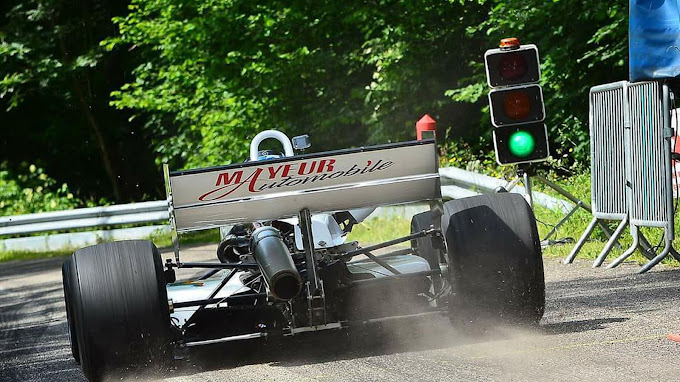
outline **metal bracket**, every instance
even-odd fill
[[[299,223],[301,231],[303,247],[305,255],[307,274],[309,285],[308,289],[309,289],[311,295],[316,295],[320,285],[320,281],[318,275],[314,253],[314,242],[312,228],[311,212],[307,208],[301,210],[299,214]]]
[[[178,265],[180,262],[180,251],[178,233],[175,220],[173,201],[172,191],[170,181],[169,167],[167,163],[163,163],[163,170],[164,180],[166,192],[166,198],[168,206],[168,210],[169,222],[171,230],[172,241],[173,249],[175,257],[175,261]]]
[[[307,298],[309,317],[309,322],[310,326],[325,325],[327,322],[325,304],[325,295],[323,285],[323,281],[319,280],[318,288],[315,294],[311,294],[311,284],[308,280],[307,285]]]
[[[309,210],[305,208],[299,212],[299,223],[302,236],[303,247],[305,255],[308,283],[306,283],[307,289],[307,297],[310,325],[322,325],[326,323],[325,298],[322,279],[319,278],[314,253],[314,240],[313,236],[311,214]]]
[[[672,128],[664,128],[663,130],[663,134],[664,138],[670,138],[674,136],[674,129]]]

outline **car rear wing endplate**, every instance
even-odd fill
[[[164,170],[169,203],[171,222],[174,231],[181,232],[217,227],[230,224],[286,218],[296,216],[303,209],[307,209],[313,213],[342,211],[359,208],[398,204],[416,201],[441,199],[441,192],[435,140],[424,140],[327,152],[210,168],[169,172],[166,164]]]

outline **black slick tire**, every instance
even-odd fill
[[[80,360],[76,330],[76,317],[73,312],[72,301],[72,291],[71,287],[72,271],[72,259],[68,258],[62,265],[62,277],[64,297],[68,331],[71,350],[72,355],[77,363],[79,364]]]
[[[412,248],[416,249],[418,255],[428,261],[431,270],[440,270],[440,253],[442,252],[433,246],[432,237],[426,236],[424,237],[418,238],[411,241]],[[430,210],[413,216],[411,222],[411,234],[432,228],[433,224],[433,216]]]
[[[447,247],[449,281],[452,287],[449,307],[453,323],[480,325],[491,322],[499,322],[526,325],[537,324],[542,317],[545,305],[545,286],[540,241],[533,212],[521,195],[509,193],[501,193],[454,200],[445,203],[442,225]]]
[[[171,338],[169,310],[161,258],[158,250],[150,241],[134,240],[101,244],[77,250],[71,259],[73,276],[70,280],[72,309],[76,315],[75,326],[81,367],[86,378],[92,382],[102,380],[107,373],[121,368],[159,366],[169,359]]]

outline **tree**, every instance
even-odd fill
[[[107,42],[108,49],[132,49],[144,58],[134,72],[135,78],[113,94],[115,106],[145,117],[161,161],[175,161],[174,167],[219,164],[244,160],[248,139],[261,130],[277,127],[291,134],[311,133],[316,149],[336,148],[413,137],[413,123],[425,112],[439,114],[445,122],[462,121],[462,128],[477,120],[475,112],[468,118],[455,115],[460,108],[448,102],[443,92],[469,71],[465,64],[477,50],[474,39],[463,39],[465,16],[472,22],[481,21],[472,8],[464,4],[444,2],[429,5],[408,1],[374,1],[349,3],[333,1],[269,1],[264,3],[241,0],[184,1],[178,0],[134,0],[128,17],[115,19],[122,35]]]
[[[124,162],[129,153],[128,148],[145,150],[144,144],[135,144],[134,127],[126,123],[127,116],[108,105],[110,91],[123,85],[125,72],[125,58],[120,53],[105,53],[99,46],[99,41],[116,33],[110,18],[125,11],[124,4],[114,1],[63,0],[59,1],[37,0],[3,2],[1,10],[0,49],[0,99],[4,110],[4,144],[1,149],[4,158],[11,158],[16,165],[24,160],[32,163],[36,160],[46,167],[50,174],[66,180],[88,194],[111,196],[116,200],[140,197],[134,167],[147,170],[148,166]]]
[[[0,103],[4,110],[1,156],[8,159],[8,170],[17,169],[22,162],[36,163],[60,183],[67,181],[76,194],[111,197],[122,200],[162,197],[160,163],[169,162],[172,168],[225,164],[246,159],[249,139],[263,129],[279,129],[291,135],[310,133],[315,151],[414,138],[414,123],[426,112],[437,118],[441,143],[484,153],[492,150],[482,55],[486,49],[496,46],[500,38],[513,36],[538,45],[542,55],[543,85],[553,150],[566,166],[588,164],[587,96],[590,86],[626,78],[627,4],[622,1],[609,4],[579,0],[439,0],[427,3],[408,0],[369,0],[342,2],[327,0],[132,0],[128,3],[105,0],[12,0],[0,3]]]

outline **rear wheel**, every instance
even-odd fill
[[[158,250],[150,241],[136,240],[100,244],[78,250],[72,257],[73,276],[70,280],[72,309],[75,313],[74,323],[81,366],[86,377],[91,381],[102,380],[107,371],[134,366],[158,365],[169,359],[171,338],[169,310],[161,258]]]
[[[525,324],[537,324],[543,315],[545,302],[545,286],[540,242],[533,213],[521,195],[508,193],[491,194],[450,201],[444,204],[444,214],[442,229],[445,236],[449,261],[448,272],[452,288],[449,305],[452,321],[467,324],[477,324],[490,321]]]
[[[72,259],[68,258],[62,265],[62,276],[64,296],[67,321],[67,326],[72,355],[77,363],[80,363],[80,359],[77,338],[76,331],[75,316],[72,309],[71,297],[72,291],[71,287],[72,267]]]
[[[430,236],[426,236],[412,240],[411,244],[413,248],[417,250],[417,255],[427,260],[432,270],[439,270],[440,268],[439,264],[440,260],[440,251],[433,246],[432,239]],[[426,211],[413,216],[411,222],[411,234],[432,228],[433,224],[433,215],[431,211]]]

